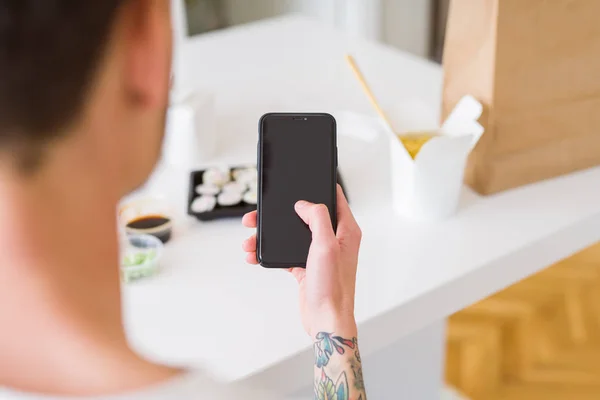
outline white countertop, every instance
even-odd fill
[[[600,167],[483,198],[465,189],[462,208],[455,217],[440,223],[419,224],[396,217],[392,211],[388,168],[389,162],[385,139],[368,142],[339,133],[340,167],[354,211],[364,233],[357,285],[356,314],[359,324],[362,354],[369,354],[500,289],[600,239]],[[296,281],[288,273],[245,265],[240,243],[251,233],[240,225],[239,219],[209,223],[189,222],[180,225],[172,242],[167,246],[162,275],[124,288],[126,323],[134,344],[149,356],[165,361],[203,366],[227,379],[239,379],[273,366],[292,370],[309,357],[311,340],[303,333],[298,313]],[[370,107],[342,57],[349,50],[356,56],[380,100],[387,106],[413,99],[432,106],[433,118],[422,123],[434,123],[440,103],[442,72],[438,66],[383,46],[350,39],[301,17],[291,17],[249,25],[195,39],[188,47],[198,83],[216,93],[219,113],[220,155],[216,161],[237,164],[255,161],[258,117],[268,111],[321,111],[335,114],[347,110],[373,115]],[[187,177],[163,169],[153,180],[151,191],[158,191],[179,199],[186,190]]]

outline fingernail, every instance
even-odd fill
[[[300,209],[305,207],[309,205],[310,203],[306,201],[302,200],[296,203],[296,208],[298,208]]]

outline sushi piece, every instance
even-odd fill
[[[203,173],[203,183],[210,185],[215,185],[219,187],[223,186],[231,180],[230,172],[228,169],[214,168],[210,168]]]
[[[256,190],[248,190],[243,196],[243,201],[248,204],[256,205],[257,203],[257,194]]]
[[[234,181],[235,180],[243,180],[244,177],[252,174],[252,170],[256,170],[256,168],[254,167],[246,167],[242,168],[236,168],[232,173]]]
[[[206,195],[215,196],[221,191],[219,187],[220,186],[218,186],[214,184],[204,184],[196,186],[196,193],[200,195]]]
[[[197,198],[192,202],[191,206],[191,210],[195,213],[203,213],[211,211],[215,208],[217,201],[215,197],[216,196],[204,195]]]
[[[257,170],[254,166],[249,168],[235,170],[233,174],[235,180],[244,184],[249,185],[252,183],[257,181]]]
[[[231,206],[236,205],[240,203],[242,199],[242,194],[241,192],[231,191],[224,191],[218,196],[217,200],[219,205],[224,206]]]
[[[252,191],[257,192],[258,181],[254,181],[252,182],[248,185],[249,190]]]
[[[245,173],[246,169],[244,168],[240,168],[233,170],[232,175],[234,180],[239,181],[240,181],[243,176]]]
[[[223,187],[222,191],[225,192],[232,192],[241,194],[242,193],[246,190],[247,186],[244,184],[240,182],[230,182],[226,184]]]

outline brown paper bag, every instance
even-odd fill
[[[600,0],[453,0],[450,7],[443,64],[445,75],[443,98],[443,119],[447,116],[464,94],[471,94],[484,104],[484,113],[480,121],[487,130],[471,155],[465,177],[467,183],[480,193],[488,194],[600,164]]]

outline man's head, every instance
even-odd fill
[[[159,153],[168,98],[171,52],[170,1],[163,0],[0,0],[0,168],[9,168],[24,179],[30,179],[61,159],[69,159],[71,170],[96,170],[114,183],[114,191],[126,191],[141,183],[148,175],[155,163]]]
[[[122,324],[115,205],[121,196],[144,181],[152,169],[159,154],[168,99],[171,61],[171,29],[170,0],[0,0],[0,294],[16,306],[0,307],[0,387],[13,387],[22,391],[79,396],[100,395],[139,388],[172,375],[173,371],[151,365],[129,350]],[[19,313],[19,307],[27,307],[28,313]],[[40,329],[45,329],[43,340],[39,340]]]

